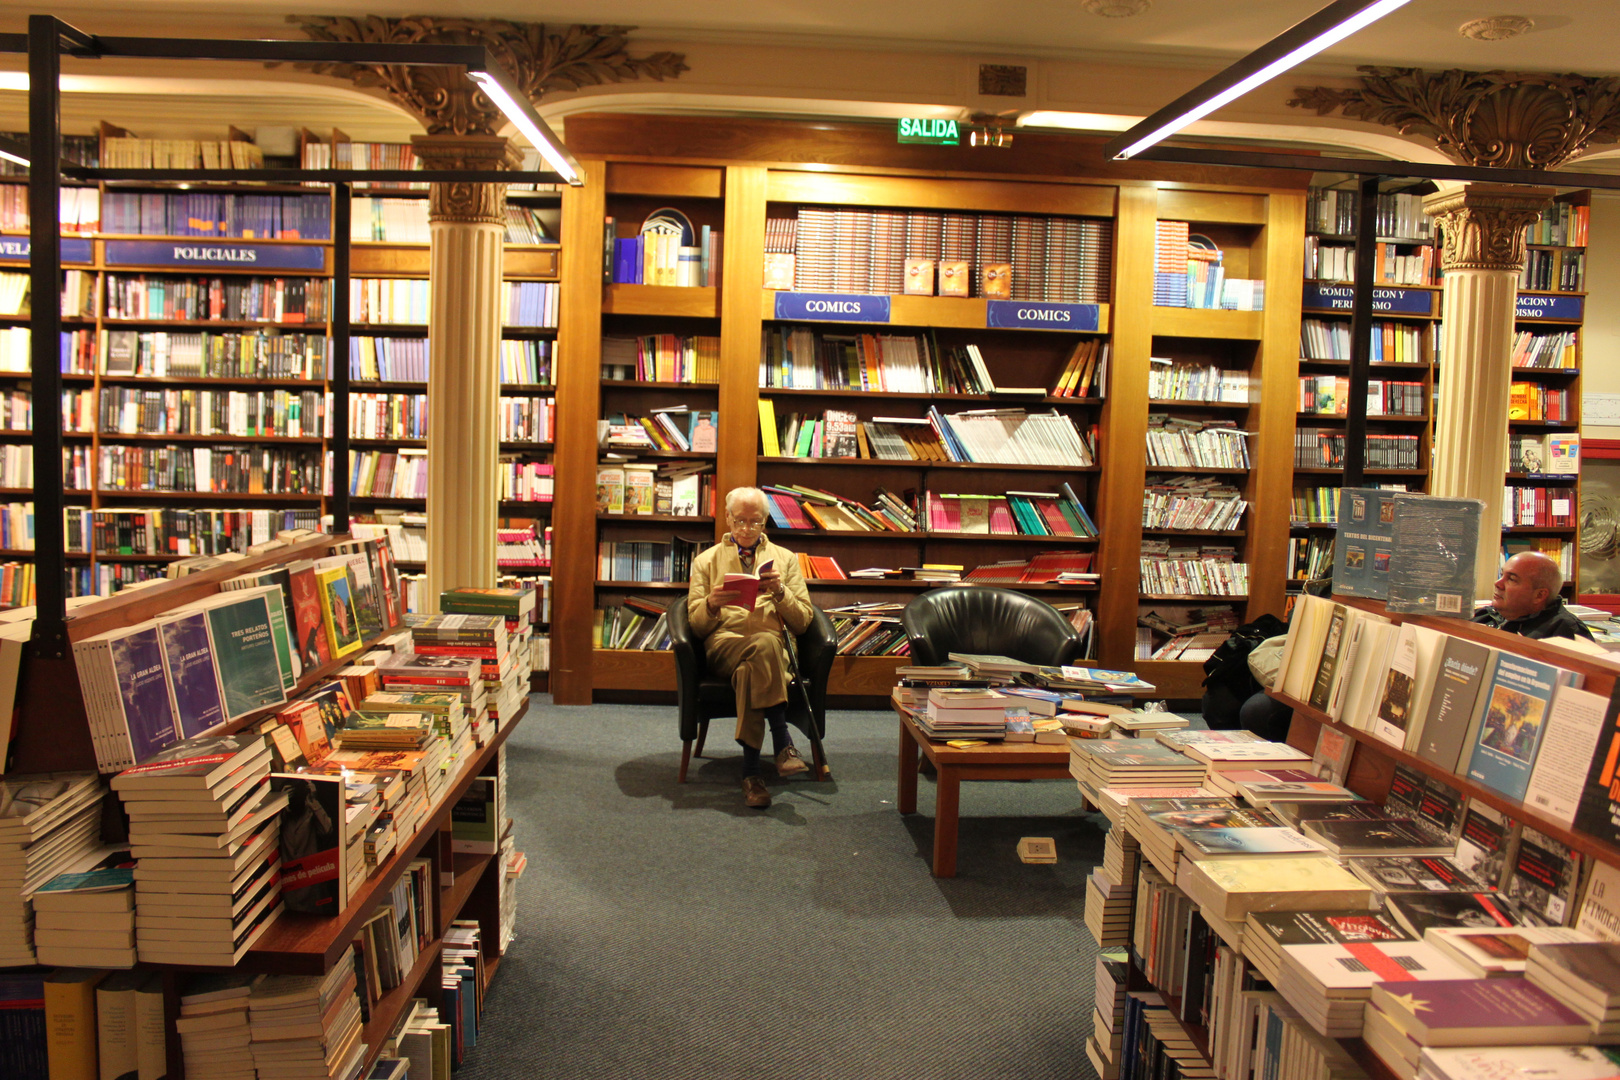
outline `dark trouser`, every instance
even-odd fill
[[[1239,725],[1244,729],[1252,732],[1267,740],[1281,742],[1286,740],[1292,713],[1291,708],[1261,692],[1253,695],[1244,702],[1239,713]]]
[[[779,754],[784,749],[793,745],[786,718],[786,702],[765,708],[764,719],[769,728],[775,753]],[[761,771],[761,749],[739,738],[738,743],[742,747],[744,761],[743,776],[759,775]]]

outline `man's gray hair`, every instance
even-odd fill
[[[765,494],[759,487],[741,486],[728,491],[724,501],[725,510],[728,515],[732,513],[737,504],[746,501],[757,505],[762,512],[768,512],[768,502]]]

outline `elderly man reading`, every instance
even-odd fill
[[[742,487],[729,492],[724,503],[729,530],[718,544],[699,554],[691,567],[688,606],[691,629],[704,637],[708,665],[717,676],[730,677],[735,691],[738,722],[736,736],[744,751],[743,790],[748,807],[767,808],[772,799],[761,777],[761,754],[766,724],[771,728],[777,775],[785,779],[809,769],[792,743],[787,724],[788,659],[781,631],[784,627],[795,636],[805,631],[813,620],[813,609],[795,556],[764,537],[767,514],[765,495],[758,488]],[[736,583],[738,574],[758,576],[757,596],[743,604],[751,582]]]
[[[1506,631],[1537,639],[1563,637],[1592,639],[1592,635],[1581,620],[1566,608],[1560,594],[1564,578],[1556,561],[1540,551],[1520,552],[1507,560],[1495,585],[1492,605],[1475,614],[1474,620]]]

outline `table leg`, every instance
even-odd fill
[[[898,810],[903,814],[915,813],[917,800],[919,749],[905,723],[902,719],[899,726],[898,790],[897,794]]]
[[[960,780],[956,769],[948,766],[939,766],[936,787],[936,803],[933,866],[933,876],[940,878],[955,877],[958,839]]]

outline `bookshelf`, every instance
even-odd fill
[[[1403,181],[1389,184],[1379,194],[1373,336],[1369,380],[1365,484],[1425,492],[1434,433],[1434,394],[1442,299],[1438,253],[1430,221],[1421,209],[1422,194],[1430,185]],[[1294,484],[1286,561],[1289,592],[1296,594],[1307,580],[1330,567],[1342,466],[1342,438],[1346,422],[1357,195],[1353,181],[1312,188],[1308,199]]]
[[[1559,196],[1538,222],[1526,227],[1526,266],[1519,282],[1509,419],[1509,455],[1502,535],[1505,556],[1534,548],[1557,559],[1564,571],[1566,601],[1577,596],[1580,491],[1578,457],[1575,472],[1554,472],[1549,442],[1570,437],[1579,444],[1584,353],[1585,261],[1591,193],[1583,190]]]
[[[590,481],[601,458],[590,422],[633,408],[713,400],[721,416],[715,462],[717,493],[741,485],[812,487],[871,507],[875,491],[983,495],[1072,488],[1099,530],[1096,537],[959,535],[947,529],[870,532],[776,528],[772,535],[792,551],[836,559],[844,570],[938,562],[971,567],[1058,550],[1092,555],[1105,585],[1041,586],[1037,596],[1091,610],[1102,665],[1127,667],[1141,597],[1108,581],[1136,580],[1142,539],[1140,453],[1150,407],[1145,371],[1154,336],[1192,338],[1238,352],[1268,390],[1248,403],[1221,403],[1205,410],[1255,428],[1254,466],[1236,477],[1252,506],[1240,529],[1219,534],[1238,543],[1248,562],[1284,559],[1290,441],[1297,337],[1303,202],[1302,182],[1284,174],[1225,174],[1136,164],[1141,180],[1099,160],[1078,171],[1040,136],[1010,156],[966,159],[895,145],[874,129],[841,124],[832,132],[790,123],[657,124],[626,117],[590,116],[571,122],[570,146],[587,164],[587,185],[564,193],[559,367],[569,370],[558,389],[557,623],[576,630],[556,635],[553,688],[559,702],[586,703],[596,691],[672,690],[669,658],[653,653],[593,649],[586,628],[600,601],[632,593],[619,578],[600,579],[590,561],[601,538],[667,539],[676,523],[598,519]],[[997,327],[985,296],[906,295],[885,263],[875,284],[867,262],[843,280],[792,279],[792,288],[761,288],[784,222],[816,234],[804,210],[824,212],[836,223],[866,221],[867,244],[896,243],[888,214],[1094,223],[1108,243],[1084,297],[1097,321],[1072,331]],[[824,420],[828,411],[913,420],[997,406],[1058,414],[1097,440],[1091,465],[1018,464],[770,454],[761,440],[761,405],[781,418],[792,412]],[[830,383],[785,384],[761,378],[762,341],[796,328],[821,336],[907,335],[944,354],[974,344],[1000,385],[1041,388],[1027,397]],[[1243,255],[1271,290],[1261,311],[1156,311],[1151,307],[1153,222],[1177,214],[1241,236]],[[667,206],[724,233],[721,278],[712,289],[604,281],[604,219],[615,218],[615,240],[644,216]],[[718,333],[719,383],[713,390],[601,381],[603,338],[644,329],[648,333]],[[809,582],[817,606],[906,602],[929,583],[835,579]],[[886,297],[886,317],[857,323],[816,318],[777,304],[809,291]],[[1082,339],[1110,346],[1107,387],[1076,398],[1050,393],[1066,359]],[[886,694],[898,657],[845,656],[836,663],[828,690],[839,697]],[[1171,697],[1198,697],[1202,671],[1188,662],[1148,674]],[[1242,616],[1282,609],[1282,586],[1257,586],[1237,602]],[[1027,282],[1028,251],[1011,257],[1013,290]],[[661,606],[677,589],[645,590]],[[695,523],[717,538],[724,523]],[[1140,388],[1126,371],[1144,368]]]

